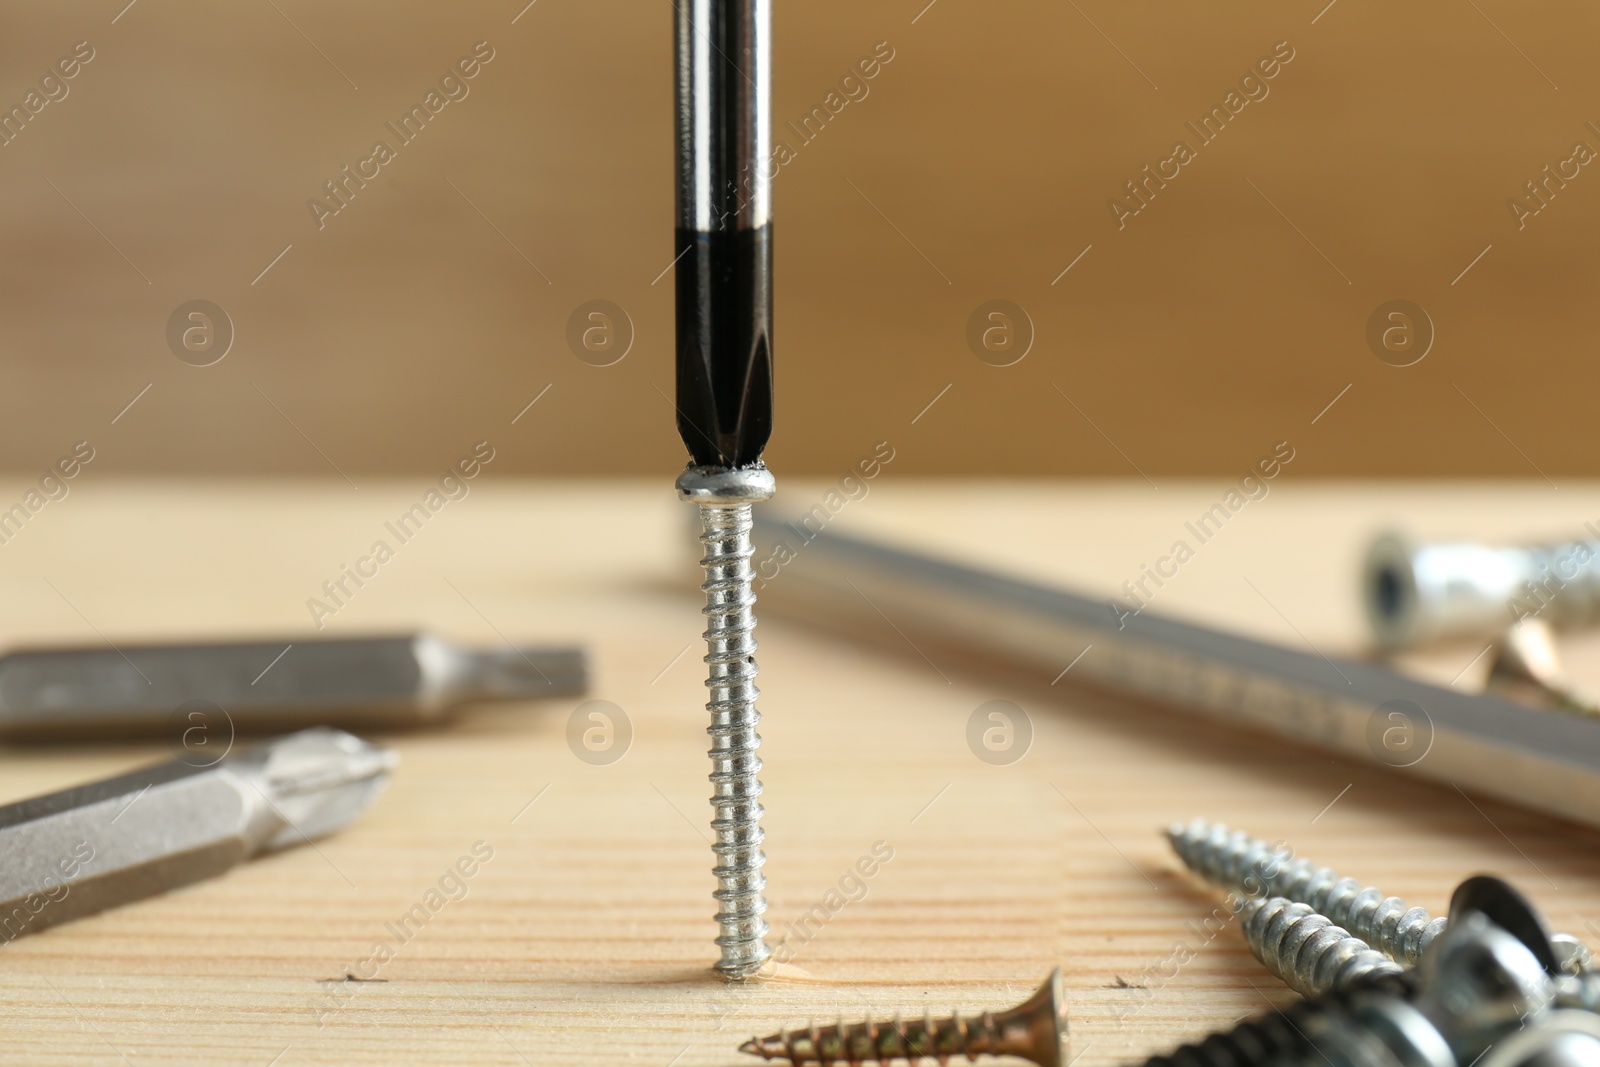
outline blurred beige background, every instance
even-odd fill
[[[796,154],[777,177],[779,425],[768,459],[781,472],[834,476],[889,440],[898,472],[1162,476],[1241,473],[1285,439],[1295,448],[1292,476],[1485,475],[1552,479],[1600,471],[1582,436],[1593,408],[1600,169],[1566,162],[1578,141],[1600,150],[1600,72],[1591,59],[1600,10],[1568,0],[1528,11],[1502,0],[1381,5],[1362,0],[1186,6],[1040,2],[776,0],[775,113]],[[87,40],[95,56],[0,149],[0,340],[8,401],[0,429],[0,467],[26,476],[91,441],[94,472],[363,476],[441,471],[482,439],[494,443],[496,473],[671,474],[683,460],[671,413],[671,5],[667,0],[312,4],[299,0],[108,0],[71,4],[12,3],[0,43],[0,107],[23,106],[56,61]],[[168,349],[168,317],[197,298],[223,308],[237,336],[220,363],[192,367]],[[1437,334],[1421,362],[1393,367],[1368,346],[1368,319],[1395,298],[1421,305]],[[1036,336],[1020,362],[978,358],[967,339],[974,311],[995,298],[1023,308]],[[620,362],[570,350],[568,319],[592,299],[622,307],[634,337]],[[409,145],[387,130],[481,41],[494,55]],[[396,155],[320,229],[306,203],[383,138]],[[1107,202],[1182,139],[1196,155],[1120,229]],[[1292,55],[1208,144],[1191,131],[1273,50]],[[793,132],[864,56],[894,55],[807,144]],[[1570,176],[1521,227],[1506,203],[1549,165]]]

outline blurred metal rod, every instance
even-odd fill
[[[1523,618],[1538,617],[1557,628],[1600,625],[1600,532],[1594,537],[1538,544],[1494,545],[1466,542],[1415,543],[1394,532],[1377,536],[1368,550],[1363,571],[1363,601],[1375,640],[1384,649],[1399,649],[1429,642],[1457,639],[1490,640]]]
[[[587,684],[584,651],[577,647],[467,649],[421,632],[396,636],[265,641],[19,650],[0,656],[0,738],[100,740],[111,734],[150,735],[187,730],[193,721],[215,730],[220,720],[241,731],[274,731],[319,724],[376,727],[416,726],[439,720],[467,702],[530,700],[581,693]]]
[[[1304,652],[1150,614],[1118,615],[1108,603],[877,544],[826,533],[802,535],[792,526],[766,519],[757,521],[756,538],[763,607],[904,649],[910,641],[922,654],[1004,667],[1015,681],[1085,684],[1126,696],[1149,698],[1353,758],[1600,827],[1600,722],[1564,711],[1527,706],[1495,695],[1465,693],[1408,678],[1380,665]]]

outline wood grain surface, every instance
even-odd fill
[[[919,658],[845,646],[821,632],[765,616],[760,627],[771,921],[793,961],[767,983],[731,987],[714,978],[696,557],[668,479],[608,485],[522,482],[488,475],[445,509],[335,616],[324,633],[423,626],[468,642],[581,639],[594,653],[593,698],[619,705],[632,727],[626,755],[604,767],[579,760],[566,739],[577,699],[472,711],[440,730],[384,737],[402,756],[389,790],[345,833],[236,868],[223,877],[0,946],[1,1063],[730,1065],[743,1038],[812,1018],[1009,1007],[1058,964],[1066,971],[1074,1053],[1085,1067],[1128,1062],[1285,998],[1230,927],[1210,936],[1204,924],[1219,898],[1181,873],[1158,832],[1169,821],[1200,815],[1235,823],[1437,911],[1465,874],[1495,870],[1522,885],[1559,926],[1593,938],[1600,913],[1600,854],[1591,831],[1186,717],[1069,690],[1021,688]],[[313,638],[306,598],[427,489],[427,482],[186,484],[86,479],[0,548],[0,639],[6,644],[240,634]],[[1559,533],[1600,512],[1600,485],[1278,487],[1243,513],[1164,589],[1157,609],[1331,652],[1360,648],[1351,572],[1362,541],[1377,524],[1401,518],[1420,534]],[[917,482],[885,476],[836,518],[839,525],[1077,588],[1111,592],[1225,485]],[[115,772],[167,753],[154,743],[0,748],[0,800],[12,800]],[[1036,739],[1020,762],[990,767],[966,748],[965,725],[976,706],[1001,697],[1028,710]],[[778,507],[801,512],[829,486],[780,478]],[[1423,669],[1461,672],[1471,648],[1438,653]],[[446,876],[473,849],[493,852],[467,879]],[[1578,671],[1600,665],[1580,640]],[[395,931],[420,902],[428,918]]]

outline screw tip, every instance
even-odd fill
[[[751,1055],[760,1057],[765,1059],[769,1058],[759,1039],[753,1037],[739,1046],[739,1051]]]
[[[742,982],[753,979],[762,979],[770,976],[770,951],[764,951],[756,958],[730,962],[726,960],[719,961],[715,966],[716,972],[728,982]],[[762,945],[763,950],[767,947]]]

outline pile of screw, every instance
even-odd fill
[[[1288,850],[1216,824],[1197,821],[1167,831],[1174,849],[1191,870],[1233,894],[1244,934],[1255,957],[1307,999],[1147,1061],[1146,1067],[1600,1067],[1600,973],[1589,970],[1589,950],[1569,935],[1548,935],[1538,914],[1512,887],[1497,878],[1478,876],[1461,883],[1452,900],[1448,921],[1300,858]]]
[[[1457,887],[1447,919],[1427,912],[1244,833],[1199,820],[1169,829],[1169,840],[1188,868],[1230,893],[1246,940],[1257,959],[1305,999],[1148,1060],[1142,1067],[1600,1067],[1600,971],[1592,970],[1589,950],[1571,935],[1547,933],[1541,917],[1517,891],[1498,878],[1477,875]],[[1059,968],[1029,1001],[1007,1012],[903,1022],[813,1025],[746,1042],[741,1051],[798,1065],[930,1059],[946,1064],[953,1056],[1014,1055],[1048,1067],[1062,1064],[1065,1012]]]

